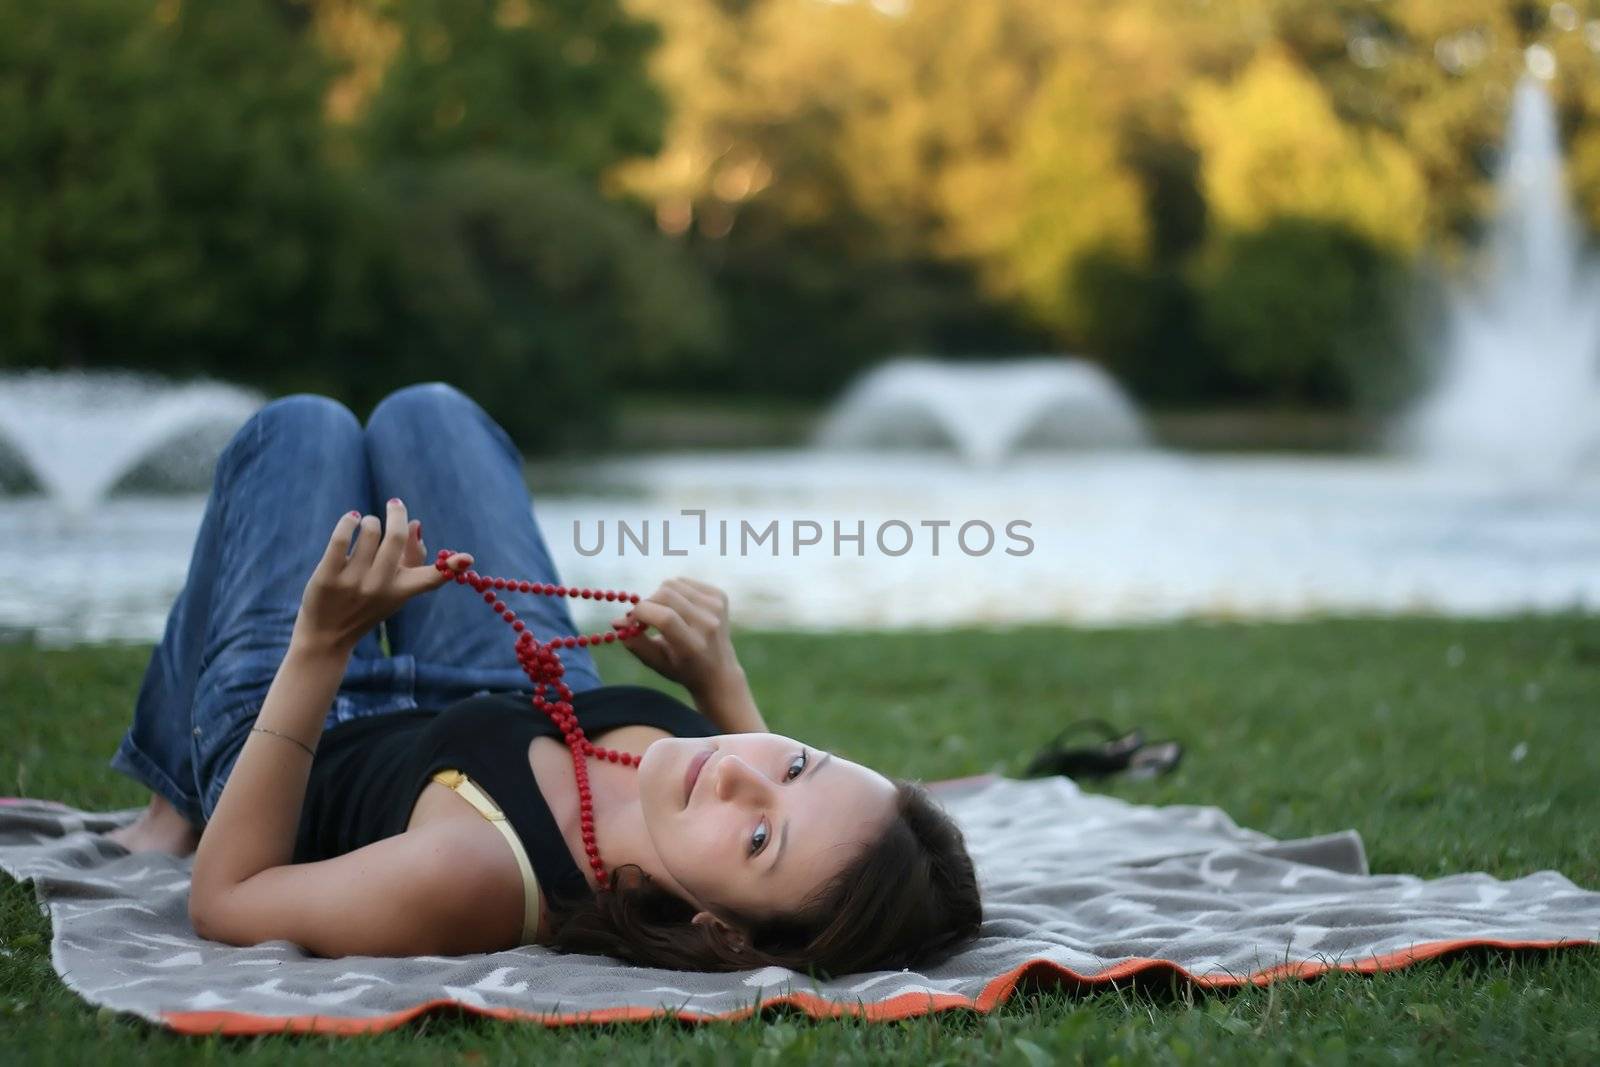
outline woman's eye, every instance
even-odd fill
[[[806,765],[806,755],[803,753],[794,757],[789,766],[786,780],[793,780],[799,777],[804,770]]]
[[[769,836],[769,830],[764,820],[752,835],[751,840],[750,855],[754,856],[763,849]]]

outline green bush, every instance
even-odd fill
[[[350,362],[351,375],[338,390],[356,403],[369,404],[394,386],[417,380],[447,379],[480,401],[527,451],[541,451],[590,445],[607,436],[611,393],[636,373],[662,375],[703,358],[719,344],[720,324],[715,298],[692,262],[646,224],[564,174],[495,156],[393,170],[373,177],[366,188],[375,221],[386,222],[385,255],[375,296],[382,311],[361,348],[369,358]]]
[[[522,4],[497,0],[397,0],[384,6],[402,32],[401,43],[361,124],[360,139],[370,164],[460,158],[483,152],[514,157],[564,170],[593,184],[608,167],[626,159],[654,154],[660,149],[667,104],[645,67],[661,36],[654,24],[629,16],[620,0],[536,0]]]
[[[263,0],[174,5],[104,0],[15,0],[0,6],[0,221],[0,362],[48,367],[109,365],[150,367],[171,373],[208,371],[246,379],[315,348],[318,323],[331,293],[327,274],[341,263],[340,221],[323,157],[322,97],[328,74],[316,50],[304,46],[290,15]]]
[[[1338,224],[1291,217],[1277,219],[1256,231],[1222,235],[1196,260],[1194,272],[1203,335],[1242,394],[1279,402],[1344,405],[1392,391],[1404,365],[1406,270],[1395,257]]]
[[[715,302],[695,265],[629,211],[595,192],[602,168],[658,146],[663,104],[643,67],[657,32],[608,3],[541,5],[538,25],[509,23],[488,6],[409,0],[394,10],[404,43],[366,117],[349,131],[329,127],[322,112],[334,73],[305,10],[264,0],[178,5],[142,0],[22,0],[0,6],[0,222],[0,364],[47,367],[130,366],[178,376],[205,373],[279,392],[319,390],[359,408],[412,381],[444,377],[479,399],[531,450],[592,442],[605,433],[607,391],[626,374],[691,364],[719,339]]]
[[[969,269],[930,258],[912,258],[885,248],[870,219],[845,207],[820,224],[800,225],[759,203],[747,205],[731,233],[719,239],[692,238],[686,242],[723,301],[727,325],[724,344],[716,360],[694,366],[678,366],[644,380],[645,386],[680,391],[684,388],[811,400],[833,397],[860,372],[894,354],[945,353],[980,354],[1046,348],[1044,337],[1017,322],[1008,310],[984,302]]]

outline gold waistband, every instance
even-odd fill
[[[477,784],[459,770],[447,769],[433,774],[430,779],[456,791],[499,830],[511,846],[521,874],[524,888],[524,914],[522,943],[529,944],[535,942],[539,924],[540,894],[536,877],[523,845],[501,809]]]

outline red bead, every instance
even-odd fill
[[[561,596],[567,596],[567,587],[558,585],[554,587],[554,595]]]

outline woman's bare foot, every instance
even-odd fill
[[[144,851],[159,851],[182,857],[195,852],[200,834],[172,804],[160,795],[152,794],[151,802],[133,824],[107,832],[101,835],[133,852]]]

